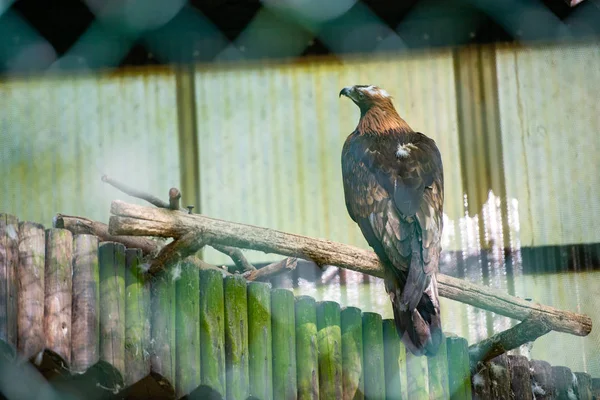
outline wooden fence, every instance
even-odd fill
[[[600,379],[523,357],[502,355],[485,364],[470,365],[467,340],[449,334],[435,358],[415,357],[406,351],[395,330],[393,320],[382,320],[381,315],[327,301],[319,302],[308,296],[294,297],[290,290],[272,289],[268,283],[248,282],[239,275],[223,277],[218,270],[201,270],[182,261],[151,281],[145,281],[145,265],[140,249],[127,249],[120,243],[101,242],[93,235],[73,235],[65,229],[46,229],[37,223],[21,222],[11,215],[0,214],[0,330],[2,365],[17,365],[19,360],[28,360],[61,396],[132,398],[323,399],[587,399],[600,398]],[[2,393],[12,390],[3,379]]]

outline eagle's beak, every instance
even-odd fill
[[[340,91],[339,96],[340,98],[343,95],[347,97],[350,97],[350,94],[352,87],[348,86],[349,87],[345,87]]]

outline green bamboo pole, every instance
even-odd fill
[[[200,303],[199,272],[197,266],[187,261],[181,261],[181,276],[176,282],[176,349],[176,393],[179,398],[190,393],[201,384],[201,364],[200,333]]]
[[[429,398],[427,359],[425,356],[414,356],[409,350],[406,354],[407,380],[408,386],[407,390],[409,399],[420,399],[424,400]]]
[[[386,383],[386,399],[408,399],[408,388],[406,368],[406,350],[397,333],[394,320],[392,319],[387,319],[383,321],[384,351],[385,379]]]
[[[227,399],[240,400],[245,400],[249,393],[248,350],[248,320],[246,280],[240,275],[232,275],[226,277],[224,281],[225,329],[226,378],[226,387]]]
[[[363,359],[363,343],[362,320],[362,313],[360,309],[355,307],[346,307],[341,312],[342,355],[342,369],[343,395],[344,399],[354,399],[359,400],[364,398]]]
[[[151,333],[152,349],[150,358],[152,371],[159,374],[168,381],[176,388],[176,376],[176,290],[175,292],[176,283],[173,279],[172,271],[181,267],[168,265],[170,266],[152,279],[151,284]]]
[[[342,346],[340,304],[330,301],[318,302],[317,309],[318,343],[319,353],[319,377],[320,397],[324,399],[338,399],[342,398],[343,389],[342,376]]]
[[[271,400],[273,395],[272,374],[273,376],[272,363],[272,356],[271,307],[270,284],[259,282],[249,282],[247,286],[248,328],[248,339],[250,390],[250,395],[254,396],[260,399]]]
[[[445,336],[442,336],[442,340],[438,351],[435,356],[428,358],[429,394],[430,398],[441,399],[445,399],[449,398],[448,367],[448,361],[446,341]]]
[[[221,396],[225,396],[226,381],[225,376],[224,322],[224,302],[223,279],[222,273],[216,270],[200,270],[200,331],[201,365],[202,384],[207,385],[219,392]]]
[[[446,338],[448,363],[450,400],[471,400],[471,384],[468,348],[467,340],[460,337],[450,337]]]
[[[17,312],[18,302],[18,282],[17,271],[19,259],[19,223],[16,217],[8,214],[0,213],[0,339],[11,347],[13,351],[17,349],[17,324],[18,316]]]
[[[364,369],[364,393],[366,398],[371,399],[385,399],[385,394],[384,352],[382,318],[378,313],[366,312],[362,316],[362,322]]]
[[[100,300],[100,359],[106,361],[118,370],[123,377],[125,373],[125,246],[119,243],[111,242],[102,242],[99,247]]]
[[[307,296],[300,296],[296,298],[295,308],[296,320],[296,343],[297,363],[298,397],[299,400],[315,400],[319,398],[319,380],[318,359],[317,336],[317,327],[316,304],[314,298]]]
[[[272,344],[273,364],[273,399],[297,399],[297,393],[296,357],[295,316],[294,297],[291,291],[284,289],[273,289],[271,293],[272,333],[273,340]]]
[[[126,298],[125,313],[125,364],[126,370],[124,380],[126,386],[130,386],[147,376],[150,371],[150,359],[148,355],[150,341],[149,334],[150,305],[145,301],[144,290],[144,273],[140,267],[142,252],[138,249],[127,249],[125,254],[126,262],[125,285]]]

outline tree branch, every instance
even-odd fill
[[[488,361],[495,357],[508,351],[517,348],[526,343],[531,342],[544,335],[552,330],[552,325],[541,312],[532,312],[528,317],[518,324],[511,328],[494,335],[480,342],[469,347],[469,356],[472,369],[480,362]]]
[[[211,244],[211,246],[218,251],[229,256],[232,260],[238,269],[239,269],[243,272],[257,270],[250,262],[249,263],[243,254],[239,249],[233,247],[215,244]]]
[[[153,236],[178,238],[192,230],[208,244],[219,244],[273,253],[310,260],[322,265],[334,265],[383,278],[383,270],[375,253],[349,245],[282,232],[265,228],[229,222],[196,214],[191,215],[172,211],[130,204],[120,201],[112,201],[109,233],[117,235]],[[552,330],[583,336],[588,335],[592,327],[592,322],[589,316],[561,310],[511,296],[498,290],[437,273],[439,295],[522,321],[533,312],[541,313]]]
[[[101,179],[103,182],[107,183],[116,188],[124,193],[129,195],[146,201],[151,204],[156,206],[156,207],[168,209],[170,204],[148,193],[130,187],[118,181],[113,179],[106,175],[103,175]]]
[[[298,263],[298,259],[289,257],[282,260],[265,266],[259,269],[252,270],[245,273],[242,275],[249,281],[264,281],[269,279],[277,275],[288,272],[293,271],[297,267]]]

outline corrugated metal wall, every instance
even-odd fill
[[[293,65],[222,69],[199,69],[196,75],[200,169],[201,210],[212,216],[363,246],[367,246],[354,222],[348,217],[344,202],[341,177],[341,149],[346,136],[352,132],[359,118],[358,108],[349,101],[337,97],[343,86],[362,83],[370,83],[382,86],[394,96],[397,108],[413,128],[428,134],[438,142],[445,165],[446,193],[445,209],[450,219],[456,221],[462,215],[463,205],[462,177],[459,151],[453,64],[451,51],[406,57],[344,63],[318,62]],[[461,244],[454,231],[458,228],[450,223],[446,232],[448,248],[458,250]],[[225,256],[208,250],[206,255],[209,260],[219,263],[229,262]],[[250,257],[257,262],[272,259],[270,255],[256,254]]]
[[[124,182],[166,198],[168,189],[179,182],[179,157],[178,153],[176,94],[174,89],[175,75],[166,70],[153,71],[131,71],[122,75],[105,74],[97,76],[33,78],[0,82],[0,169],[1,183],[0,210],[17,215],[20,219],[40,222],[50,226],[56,212],[82,216],[108,222],[110,202],[117,198],[142,204],[142,200],[134,200],[99,180],[104,173]]]

